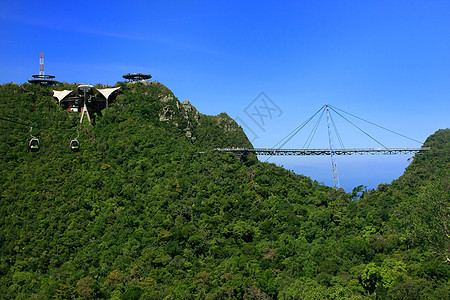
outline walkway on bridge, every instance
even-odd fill
[[[239,153],[245,154],[246,153],[253,153],[257,155],[284,156],[309,156],[338,155],[387,155],[410,154],[414,154],[422,151],[426,151],[430,149],[429,147],[423,147],[419,148],[388,148],[384,149],[380,148],[358,149],[338,149],[334,150],[326,149],[279,149],[257,148],[220,148],[216,149],[217,151]]]

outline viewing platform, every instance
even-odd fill
[[[48,75],[40,74],[38,75],[32,75],[32,79],[29,79],[28,82],[34,84],[39,84],[43,86],[50,86],[58,83],[58,81],[54,80],[55,76],[51,75]]]
[[[128,82],[144,81],[148,80],[152,78],[152,75],[148,74],[140,73],[129,73],[122,76],[123,78],[128,80]]]

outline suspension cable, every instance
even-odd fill
[[[313,139],[318,128],[320,122],[322,118],[325,111],[326,110],[323,110],[311,132],[304,144],[302,149],[305,149],[305,147],[307,143],[308,143],[308,146],[306,148],[310,148],[309,147]],[[308,142],[309,141],[309,144]]]
[[[389,149],[385,146],[380,142],[367,133],[356,125],[350,121],[338,112],[332,107],[330,107],[330,108],[345,120],[351,124],[365,134],[370,138],[383,147],[383,148],[387,149]]]
[[[282,139],[271,148],[274,149],[281,143],[280,149],[284,147],[293,137],[311,121],[320,111],[324,109],[325,105],[323,105],[320,109],[309,118],[292,131],[285,137]],[[265,161],[266,162],[274,155],[270,155]]]
[[[345,149],[345,147],[343,143],[338,130],[336,125],[335,124],[331,114],[329,114],[330,119],[335,132],[341,147],[341,149]]]
[[[279,148],[281,149],[282,148],[302,129],[321,111],[325,106],[324,104],[320,109],[304,122],[295,129],[285,137],[272,147],[272,149],[274,149],[282,142],[283,142]],[[286,141],[283,140],[287,139],[286,140]]]
[[[336,113],[336,110],[338,110],[356,118],[366,122],[373,125],[390,132],[405,138],[416,142],[420,144],[424,144],[423,143],[412,138],[406,136],[384,127],[377,124],[369,121],[357,116],[347,112],[343,110],[336,107],[330,105],[330,106]]]

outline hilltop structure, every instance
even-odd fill
[[[50,86],[58,83],[58,81],[54,80],[55,76],[51,75],[32,75],[32,79],[29,79],[28,82],[34,84],[39,84],[43,86]]]
[[[91,115],[94,113],[100,113],[104,108],[108,107],[109,103],[114,101],[120,88],[121,87],[98,89],[91,85],[79,85],[78,87],[72,90],[53,91],[53,97],[58,98],[58,104],[64,108],[69,110],[69,112],[82,112],[80,123],[82,123],[84,115],[86,115],[90,123]]]
[[[54,80],[55,76],[51,75],[45,75],[44,72],[44,56],[43,52],[40,52],[40,69],[39,74],[36,75],[32,75],[32,79],[30,79],[27,81],[33,84],[39,84],[43,86],[48,86],[53,85],[58,83],[58,81]]]
[[[152,75],[148,74],[140,73],[129,73],[122,76],[123,78],[128,80],[128,82],[148,81],[151,77],[152,79]]]

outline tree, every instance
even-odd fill
[[[413,198],[409,207],[414,228],[414,233],[419,236],[427,240],[432,246],[436,254],[443,258],[443,263],[450,263],[450,169],[447,168],[426,186],[422,193],[417,198]]]

